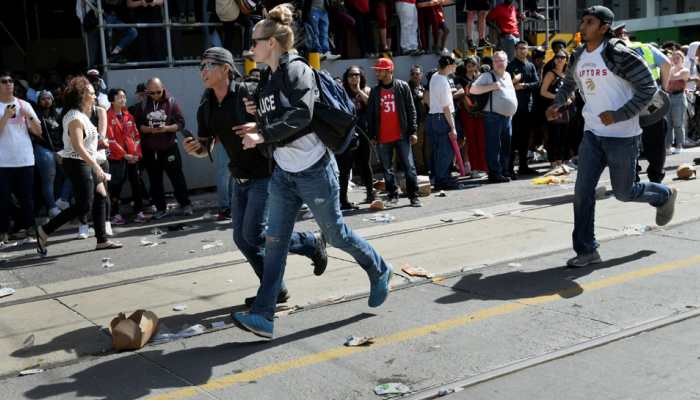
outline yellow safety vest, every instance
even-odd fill
[[[628,47],[635,49],[640,48],[642,51],[642,56],[648,65],[652,73],[654,80],[660,80],[660,68],[656,65],[653,53],[648,44],[643,43],[639,42],[632,42]]]

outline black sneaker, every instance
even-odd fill
[[[488,178],[488,182],[491,183],[503,183],[510,182],[510,179],[507,177],[500,175],[498,176],[489,176]]]
[[[489,42],[484,38],[485,39],[480,39],[478,43],[478,47],[480,48],[489,47],[493,47],[493,44]]]
[[[410,199],[410,205],[413,207],[422,207],[422,203],[418,197],[414,197]]]
[[[278,296],[277,301],[278,304],[286,303],[289,299],[290,298],[289,294],[287,290],[281,290]],[[256,298],[256,296],[251,296],[253,297],[249,297],[245,298],[244,302],[246,307],[251,307],[253,304]]]
[[[318,276],[322,275],[325,271],[328,264],[328,258],[326,249],[327,243],[325,237],[322,233],[316,233],[314,234],[316,241],[316,250],[313,256],[310,257],[314,266],[314,274]]]

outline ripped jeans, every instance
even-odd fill
[[[306,203],[330,245],[351,255],[366,272],[371,282],[376,281],[390,266],[368,242],[358,236],[345,224],[340,210],[337,166],[334,158],[326,153],[317,163],[298,173],[287,172],[277,166],[271,179],[268,203],[269,212],[265,246],[265,255],[262,282],[250,312],[272,320],[274,313],[276,301],[282,283],[290,241],[297,215],[302,203]]]

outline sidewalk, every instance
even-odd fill
[[[117,313],[143,308],[154,311],[172,331],[198,322],[208,326],[211,322],[227,320],[231,307],[242,303],[244,298],[254,294],[259,282],[238,251],[193,259],[57,283],[20,289],[14,295],[0,300],[0,358],[0,376],[16,375],[20,370],[73,362],[78,358],[110,351],[111,339],[103,330]],[[394,286],[416,279],[407,277],[400,269],[405,263],[424,268],[437,276],[490,265],[513,262],[537,255],[570,248],[573,214],[569,197],[559,197],[505,205],[479,211],[466,210],[412,220],[380,224],[359,231],[395,268]],[[292,297],[288,305],[302,307],[364,294],[369,288],[367,276],[347,255],[329,248],[329,268],[322,277],[313,276],[307,258],[290,256],[285,278]],[[655,209],[645,204],[622,203],[609,196],[597,204],[597,239],[604,241],[624,235],[623,228],[634,225],[653,226]],[[680,190],[676,214],[671,226],[700,218],[700,209],[694,205],[700,195],[700,181],[693,180],[670,182]],[[186,311],[173,311],[173,305],[187,305]],[[113,286],[122,281],[132,282]]]

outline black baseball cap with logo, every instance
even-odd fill
[[[584,9],[582,16],[589,16],[587,15],[593,16],[600,20],[602,24],[607,24],[612,26],[614,19],[614,14],[609,8],[599,5],[595,5],[597,6],[592,6]]]

